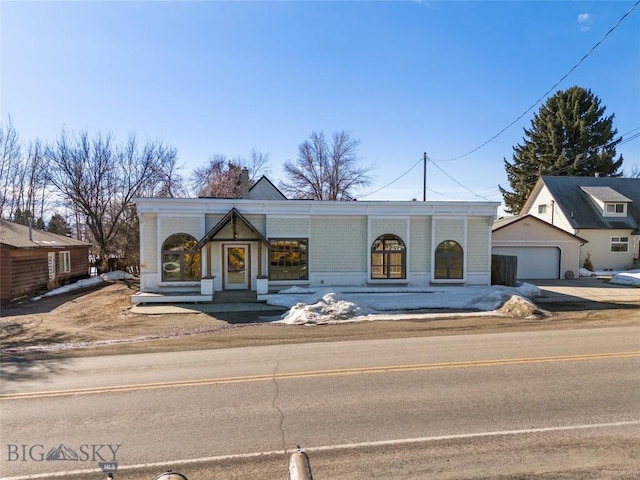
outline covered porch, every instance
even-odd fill
[[[136,303],[241,303],[256,302],[268,292],[268,257],[271,243],[234,207],[187,252],[190,258],[199,260],[200,280],[187,282],[163,283],[162,287],[168,287],[166,292],[140,292],[131,296],[131,302]]]

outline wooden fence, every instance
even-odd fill
[[[496,255],[492,255],[491,270],[491,281],[492,285],[517,286],[517,256]]]

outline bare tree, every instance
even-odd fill
[[[0,126],[0,216],[10,218],[14,215],[11,207],[14,197],[13,187],[16,174],[17,174],[17,167],[21,165],[21,147],[18,134],[14,127],[11,117],[8,117],[6,124]]]
[[[3,181],[3,191],[4,211],[7,217],[18,223],[27,224],[32,221],[39,228],[43,228],[45,211],[48,207],[48,201],[51,193],[47,191],[46,173],[47,167],[44,152],[44,145],[37,139],[29,144],[26,156],[16,156],[5,171],[6,176]]]
[[[26,157],[20,165],[16,167],[16,173],[14,187],[14,204],[16,208],[20,208],[23,213],[29,212],[29,217],[42,219],[44,215],[46,196],[46,179],[47,173],[46,160],[44,154],[44,147],[40,140],[36,139],[35,141],[30,142]]]
[[[158,173],[159,178],[158,182],[145,185],[137,195],[143,197],[179,198],[188,196],[188,188],[177,164],[177,154],[175,150],[168,156],[166,162]]]
[[[634,164],[629,170],[624,172],[624,176],[628,178],[640,178],[640,164]]]
[[[90,232],[102,258],[119,253],[116,244],[117,237],[130,228],[136,228],[126,223],[134,198],[144,191],[158,191],[166,178],[167,171],[175,165],[176,150],[159,142],[148,142],[142,146],[138,144],[135,135],[131,134],[124,146],[118,146],[111,135],[96,134],[92,139],[86,131],[68,135],[63,131],[55,142],[47,148],[47,157],[51,164],[49,171],[49,179],[62,195],[73,207]]]
[[[249,187],[254,184],[259,175],[264,175],[269,169],[269,158],[268,154],[257,152],[254,148],[251,152],[248,160],[241,157],[230,158],[222,154],[215,154],[211,156],[207,164],[203,167],[194,169],[191,182],[192,188],[197,196],[223,198],[241,198],[242,194],[241,187],[241,170],[247,168],[249,175]]]
[[[307,140],[299,145],[297,162],[285,161],[284,168],[288,180],[280,182],[280,187],[284,193],[291,197],[301,199],[330,200],[352,200],[355,189],[369,185],[371,181],[369,174],[371,167],[362,167],[358,165],[360,159],[357,154],[360,140],[354,139],[349,131],[342,130],[333,134],[331,144],[329,144],[323,132],[312,132]]]

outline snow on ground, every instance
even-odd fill
[[[611,283],[623,285],[640,286],[640,270],[629,270],[631,271],[620,272],[613,275],[609,283]]]
[[[452,312],[494,312],[509,301],[530,310],[536,307],[526,298],[535,298],[541,294],[540,289],[534,285],[522,283],[517,287],[496,286],[482,287],[399,288],[390,293],[389,288],[341,287],[318,289],[293,287],[269,296],[267,303],[290,309],[279,322],[290,324],[306,324],[335,323],[349,321],[385,320],[398,319],[412,311],[431,310],[448,310]]]
[[[51,290],[40,296],[32,298],[32,301],[37,301],[44,297],[47,297],[71,292],[80,289],[99,285],[105,282],[128,279],[132,279],[134,278],[131,274],[121,271],[116,271],[112,272],[109,272],[93,277],[87,279],[83,279],[73,283]]]
[[[580,277],[611,277],[609,283],[634,286],[640,286],[640,270],[632,270],[624,271],[626,270],[614,271],[610,270],[600,271],[597,270],[593,271],[581,268],[579,273]]]

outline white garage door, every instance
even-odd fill
[[[556,279],[560,278],[560,250],[555,247],[492,247],[492,253],[498,255],[517,256],[517,279]]]

